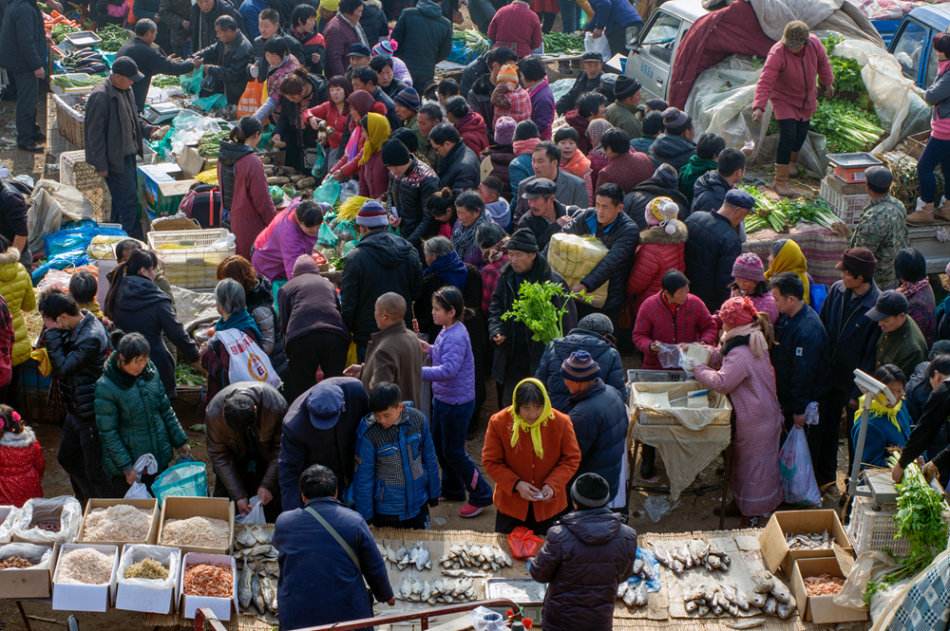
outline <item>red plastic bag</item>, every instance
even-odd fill
[[[523,526],[518,526],[508,536],[508,543],[513,557],[520,560],[531,558],[537,555],[544,543],[544,539],[540,537],[528,528]]]

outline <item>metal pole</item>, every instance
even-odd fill
[[[868,427],[868,414],[870,407],[873,393],[866,393],[864,397],[858,437],[854,450],[854,460],[852,465],[848,487],[848,494],[849,498],[853,498],[855,494],[862,462]]]

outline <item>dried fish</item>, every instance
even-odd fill
[[[829,530],[820,532],[802,533],[786,534],[786,542],[789,548],[795,550],[817,550],[830,548],[832,540]]]
[[[240,575],[238,596],[241,609],[246,610],[250,605],[253,598],[252,583],[252,578],[254,574],[253,570],[249,567],[246,559]]]
[[[817,576],[810,576],[803,579],[806,590],[810,596],[818,596],[833,595],[840,592],[845,582],[843,578],[826,574],[822,574]]]
[[[699,539],[691,539],[685,543],[667,548],[660,546],[654,546],[654,553],[659,563],[673,571],[678,576],[682,575],[686,570],[696,568],[703,568],[710,572],[727,571],[731,563],[728,554],[715,548],[706,541]]]
[[[226,598],[231,597],[233,593],[233,578],[230,568],[203,563],[187,567],[184,576],[184,593],[191,595]]]
[[[442,569],[479,569],[487,571],[496,571],[513,565],[511,557],[496,545],[458,544],[453,544],[445,554],[439,559],[439,564]]]
[[[431,582],[427,581],[420,581],[413,576],[404,580],[399,586],[398,595],[401,600],[418,603],[439,604],[448,604],[471,601],[476,599],[476,593],[473,581],[469,578],[457,579],[439,578]]]

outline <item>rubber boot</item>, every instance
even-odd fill
[[[918,198],[917,201],[916,210],[907,216],[906,221],[907,224],[916,225],[921,225],[930,224],[935,222],[934,205],[933,203],[926,203],[922,200]]]
[[[791,152],[790,155],[789,166],[789,177],[793,178],[798,176],[800,172],[798,166],[799,152]]]
[[[947,221],[950,222],[950,201],[945,197],[941,198],[941,203],[940,207],[935,210],[934,215],[937,220]]]
[[[789,165],[775,164],[775,174],[772,189],[778,196],[789,197],[793,194],[789,186]]]

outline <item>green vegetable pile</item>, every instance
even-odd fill
[[[93,87],[102,82],[102,78],[94,76],[80,76],[52,75],[51,80],[54,84],[63,89]]]
[[[532,332],[532,340],[546,344],[555,339],[563,337],[562,319],[567,312],[570,299],[587,300],[582,294],[569,292],[561,284],[549,281],[543,283],[525,282],[521,283],[518,294],[510,310],[501,316],[502,320],[514,320],[526,326]]]
[[[200,139],[198,147],[198,151],[201,156],[207,158],[215,157],[219,154],[221,142],[226,141],[229,136],[229,132],[224,130],[216,132],[210,131],[205,133]]]
[[[480,55],[489,50],[491,46],[491,42],[487,39],[476,29],[467,29],[461,30],[457,29],[453,31],[453,40],[463,42],[466,47],[474,52],[478,55]]]
[[[942,494],[929,485],[916,463],[905,468],[903,481],[895,486],[898,492],[897,511],[894,517],[897,528],[894,538],[909,541],[909,554],[898,558],[897,568],[869,582],[864,595],[865,604],[869,604],[875,594],[899,581],[911,578],[926,568],[947,546],[948,526],[943,517],[943,512],[946,508]],[[899,453],[893,453],[888,462],[891,467],[898,462]]]
[[[175,370],[175,380],[177,385],[182,386],[204,386],[206,382],[205,377],[198,372],[191,366],[187,364],[177,363]]]
[[[97,33],[102,41],[98,48],[105,52],[116,52],[127,42],[130,37],[130,32],[123,28],[114,24],[107,24],[98,30]]]
[[[545,54],[552,54],[581,53],[584,51],[584,41],[583,37],[575,34],[551,32],[543,34],[542,38]]]
[[[179,79],[176,77],[160,74],[153,77],[151,85],[160,88],[167,88],[179,86]]]
[[[755,187],[742,185],[740,189],[750,194],[756,201],[756,211],[745,218],[744,223],[746,233],[750,234],[766,228],[778,233],[784,232],[803,221],[816,224],[829,229],[842,222],[827,202],[819,198],[812,199],[800,198],[793,199],[783,198],[777,201],[768,198]]]
[[[68,34],[79,31],[78,29],[70,25],[62,23],[60,23],[53,26],[50,33],[51,37],[56,45],[62,42]]]

